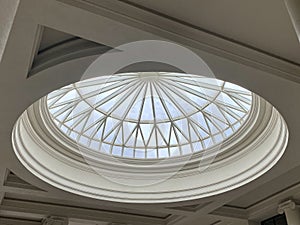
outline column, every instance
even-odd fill
[[[278,212],[281,214],[285,213],[288,225],[300,225],[300,211],[296,204],[291,200],[287,200],[289,201],[284,202],[280,204],[279,203]]]
[[[51,216],[49,217],[48,217],[42,221],[42,225],[68,225],[68,218],[55,216]]]

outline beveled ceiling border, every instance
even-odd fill
[[[36,103],[31,106],[19,119],[14,127],[12,139],[14,150],[18,158],[27,169],[42,180],[56,187],[72,193],[103,200],[131,203],[168,203],[192,200],[211,196],[229,191],[248,183],[257,178],[273,167],[285,151],[288,139],[288,130],[282,117],[275,108],[264,100],[260,98],[261,104],[258,113],[260,115],[255,122],[255,126],[248,130],[249,136],[237,137],[230,149],[234,150],[239,149],[235,154],[213,163],[210,168],[201,173],[198,167],[193,167],[180,171],[177,175],[156,184],[139,188],[122,185],[122,180],[130,178],[134,183],[136,179],[146,182],[156,177],[146,176],[137,176],[136,171],[140,173],[143,167],[128,160],[129,166],[122,176],[119,175],[120,171],[114,172],[114,169],[125,165],[117,161],[111,162],[100,157],[92,168],[84,161],[80,160],[75,148],[73,152],[63,145],[64,140],[53,139],[52,135],[53,131],[46,131],[39,118],[42,112],[34,110]],[[168,173],[170,166],[160,167],[159,176]],[[195,160],[191,162],[199,165],[199,159]],[[81,150],[83,154],[88,156],[89,152]],[[107,179],[107,175],[114,179],[113,182]],[[101,177],[94,171],[101,171]],[[137,168],[133,174],[131,168]]]
[[[300,64],[280,57],[278,56],[242,43],[230,39],[218,34],[207,31],[203,29],[163,15],[158,13],[153,12],[153,10],[142,7],[136,4],[132,4],[125,0],[104,0],[100,1],[94,0],[56,0],[63,3],[84,9],[93,13],[101,15],[142,30],[179,43],[217,55],[245,65],[253,67],[276,75],[289,80],[300,83]]]

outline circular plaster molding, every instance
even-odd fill
[[[214,149],[209,149],[207,154],[197,153],[192,156],[187,163],[183,163],[182,157],[175,158],[162,165],[157,164],[159,159],[146,160],[140,159],[122,159],[111,161],[104,154],[86,149],[78,150],[78,146],[64,136],[54,125],[46,111],[44,98],[35,103],[26,110],[17,121],[13,130],[12,141],[15,153],[23,165],[32,173],[44,181],[60,189],[84,196],[105,200],[130,203],[162,203],[192,200],[219,194],[237,188],[254,180],[273,167],[283,154],[288,140],[288,131],[285,121],[279,113],[273,106],[253,93],[253,103],[252,110],[247,121],[240,130],[222,144],[221,150],[212,162],[209,155],[213,155]],[[174,170],[174,168],[181,164],[181,170],[171,177],[160,182],[140,187],[122,185],[123,180],[146,182],[159,176],[164,176]],[[112,176],[113,180],[107,179],[107,176]],[[106,176],[99,175],[99,171],[103,174]],[[89,158],[89,164],[85,161]],[[151,175],[147,176],[149,170]]]

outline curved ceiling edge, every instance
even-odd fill
[[[288,138],[288,130],[285,121],[276,109],[264,100],[260,98],[261,105],[257,119],[255,123],[244,138],[245,145],[240,149],[238,153],[216,161],[209,169],[199,172],[199,168],[195,167],[188,168],[182,172],[177,176],[160,183],[141,188],[129,187],[124,186],[100,176],[93,169],[81,162],[68,158],[62,153],[63,149],[59,152],[51,139],[46,136],[41,137],[40,132],[40,126],[33,113],[26,111],[19,119],[14,127],[12,139],[14,150],[18,158],[27,169],[39,178],[48,183],[60,189],[84,196],[98,199],[121,202],[132,203],[164,203],[191,200],[223,193],[241,186],[255,179],[273,167],[283,154],[287,144]],[[122,176],[114,179],[124,179]],[[231,148],[236,148],[233,144]],[[71,152],[65,152],[67,155]],[[79,179],[85,177],[85,180]]]

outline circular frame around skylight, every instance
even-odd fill
[[[39,100],[27,109],[16,122],[12,136],[13,148],[18,158],[29,171],[46,182],[58,188],[80,195],[103,200],[131,203],[163,203],[193,200],[222,193],[241,186],[257,178],[273,167],[283,154],[288,140],[288,131],[285,121],[276,109],[262,98],[238,86],[218,80],[208,80],[195,83],[205,85],[218,90],[216,96],[225,93],[233,100],[240,99],[245,93],[248,97],[247,111],[238,121],[239,126],[229,135],[224,137],[221,142],[216,142],[204,149],[176,156],[158,157],[148,158],[129,157],[122,155],[113,155],[113,149],[107,152],[92,148],[79,142],[68,135],[68,129],[62,130],[66,123],[59,123],[57,115],[50,111],[52,105],[51,98],[62,93],[70,93],[70,90],[81,91],[80,84],[95,83],[95,80],[88,80],[63,88]],[[181,115],[171,121],[184,120],[196,113],[205,112],[205,106],[194,111],[186,109],[186,116]],[[143,75],[138,81],[147,80],[147,84],[157,81],[157,77]],[[169,78],[171,81],[177,77],[188,79],[185,74],[175,74]],[[111,81],[127,75],[120,75],[104,78]],[[207,94],[202,98],[211,103],[212,95]],[[124,123],[125,119],[122,121],[115,114],[113,118]],[[171,122],[161,118],[160,122]],[[103,85],[102,91],[110,85]],[[137,119],[132,122],[138,123],[142,121]],[[136,183],[146,185],[137,187]],[[82,98],[73,98],[82,102]],[[229,126],[223,125],[225,131]],[[81,112],[77,108],[74,113]],[[223,103],[217,102],[216,107]],[[96,108],[88,109],[93,112]],[[134,120],[135,116],[127,119]],[[163,77],[169,73],[162,73]],[[213,140],[214,133],[210,135]],[[196,77],[201,80],[201,76]],[[242,103],[237,104],[242,107]],[[112,142],[112,147],[116,144]],[[178,146],[182,147],[180,142]]]
[[[78,82],[50,93],[47,97],[47,105],[50,116],[60,131],[78,144],[96,151],[120,157],[142,159],[166,158],[186,155],[206,150],[220,144],[230,137],[243,126],[251,111],[252,101],[252,93],[242,87],[216,79],[202,76],[179,73],[157,72],[141,72],[139,73],[125,73],[99,77]]]

